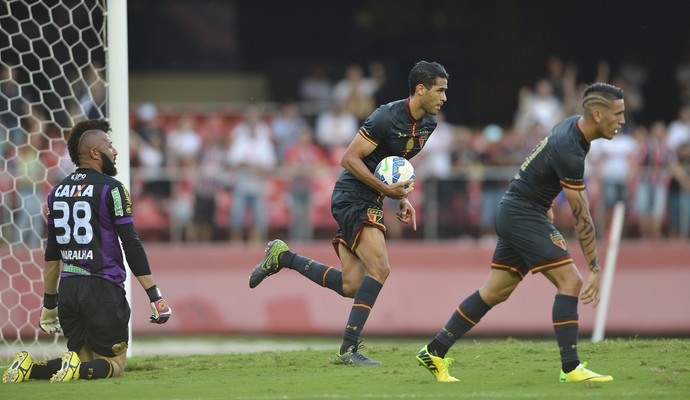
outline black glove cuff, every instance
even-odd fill
[[[48,309],[55,309],[58,305],[57,298],[58,294],[50,294],[44,293],[43,306]]]
[[[148,289],[146,289],[146,292],[149,298],[150,302],[153,302],[157,300],[162,298],[162,295],[160,291],[157,287],[158,286],[154,285]]]

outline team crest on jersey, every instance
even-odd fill
[[[379,224],[381,224],[383,219],[383,211],[379,209],[373,208],[368,208],[367,213],[367,215],[370,221]]]
[[[557,232],[553,232],[550,236],[552,243],[560,248],[564,250],[568,250],[566,248],[566,243],[561,233]]]
[[[428,140],[429,134],[425,132],[421,132],[419,138],[419,142],[420,148],[423,148],[425,144],[426,141]]]

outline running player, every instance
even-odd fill
[[[437,125],[435,116],[445,101],[449,77],[443,66],[435,62],[420,61],[412,68],[408,80],[410,97],[379,106],[366,120],[344,154],[340,164],[345,168],[336,183],[332,194],[331,211],[340,228],[332,243],[342,264],[342,271],[290,251],[285,243],[278,239],[269,242],[264,259],[253,269],[248,285],[253,289],[268,276],[276,273],[284,267],[295,270],[317,284],[332,290],[341,296],[355,298],[344,332],[342,343],[335,359],[338,364],[354,364],[377,365],[382,363],[369,359],[360,352],[360,335],[382,287],[390,271],[385,245],[385,229],[382,201],[386,196],[400,201],[396,217],[404,223],[411,223],[416,231],[416,212],[406,197],[412,189],[412,180],[401,182],[388,186],[374,177],[373,172],[378,163],[387,156],[400,156],[410,159],[420,151]]]
[[[133,223],[131,199],[123,184],[112,177],[118,173],[115,165],[117,153],[109,136],[110,126],[106,120],[88,120],[77,123],[72,129],[67,141],[70,158],[78,168],[52,189],[48,197],[48,237],[45,253],[44,298],[39,327],[50,334],[64,330],[68,352],[59,358],[43,362],[33,362],[28,352],[20,351],[3,375],[3,382],[20,382],[30,379],[48,379],[52,382],[117,377],[124,373],[129,336],[130,307],[125,297],[124,282],[126,274],[123,257],[123,249],[130,269],[148,295],[153,313],[149,322],[163,324],[171,317],[171,310],[155,284],[145,252],[139,240]]]
[[[452,382],[458,380],[449,375],[447,366],[453,360],[445,357],[451,346],[477,323],[493,307],[506,300],[528,272],[541,273],[557,287],[552,313],[553,325],[560,352],[562,367],[560,374],[560,382],[606,382],[614,380],[610,375],[602,375],[586,369],[586,363],[581,363],[577,350],[578,330],[578,296],[587,304],[597,305],[599,301],[600,267],[597,255],[595,228],[589,212],[588,198],[583,179],[585,157],[593,140],[603,138],[611,140],[625,122],[623,92],[620,88],[604,83],[596,83],[586,88],[583,100],[584,115],[570,116],[555,126],[547,137],[541,141],[523,163],[512,181],[499,206],[496,217],[497,242],[488,279],[482,287],[462,301],[444,327],[429,344],[420,350],[416,358],[440,382]],[[583,280],[567,248],[563,237],[553,224],[552,201],[562,190],[573,212],[576,233],[590,271],[587,284],[582,291]]]

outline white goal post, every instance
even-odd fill
[[[597,308],[594,326],[591,341],[595,343],[601,342],[605,337],[605,330],[615,271],[625,213],[625,203],[619,201],[615,204],[612,218],[608,241],[607,252],[600,290],[600,303]]]
[[[43,251],[45,244],[45,214],[47,190],[74,169],[66,150],[65,138],[75,121],[91,118],[108,118],[113,130],[113,140],[118,151],[118,178],[128,187],[130,182],[129,159],[127,0],[4,0],[0,5],[0,298],[0,366],[7,365],[18,350],[28,350],[36,360],[58,357],[65,351],[66,345],[62,335],[50,335],[39,331],[38,324],[43,293]],[[128,279],[126,289],[130,300],[130,283]]]

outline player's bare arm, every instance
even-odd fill
[[[571,207],[574,220],[575,230],[581,247],[590,271],[588,278],[588,282],[581,294],[581,298],[585,304],[592,303],[595,308],[599,301],[599,296],[600,268],[598,260],[596,245],[596,236],[595,227],[589,211],[589,206],[587,194],[585,190],[578,191],[564,188],[564,192],[568,200]]]
[[[362,135],[358,133],[346,150],[341,161],[341,166],[347,170],[361,181],[371,187],[379,193],[391,198],[400,200],[406,197],[413,188],[411,187],[405,188],[411,181],[400,182],[390,185],[386,185],[379,180],[371,173],[362,160],[362,159],[374,150],[376,146],[361,136]]]

